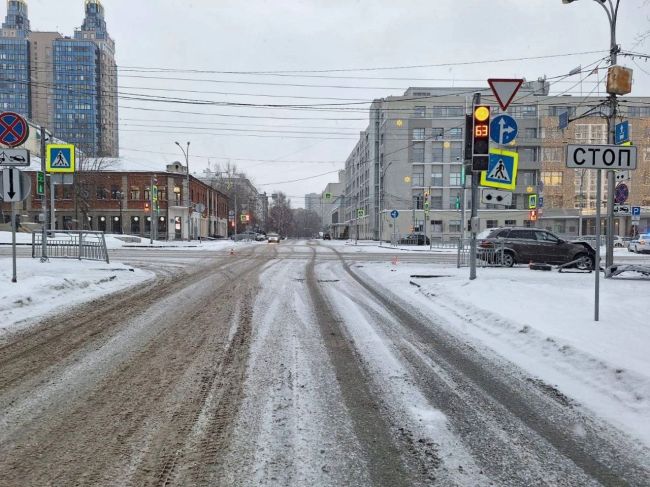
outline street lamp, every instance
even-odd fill
[[[119,212],[120,234],[123,234],[123,205],[124,193],[121,191],[117,191],[115,194],[118,199],[119,205]]]
[[[188,140],[187,145],[185,150],[177,140],[175,144],[179,147],[183,154],[185,158],[186,164],[186,179],[187,191],[185,199],[185,203],[188,209],[187,226],[188,240],[191,240],[190,214],[191,212],[190,189],[190,181],[189,158],[189,153],[190,143]]]
[[[613,170],[608,170],[607,179],[608,196],[607,203],[607,221],[606,244],[606,268],[613,265],[614,201],[615,183],[615,175]],[[605,10],[610,26],[610,66],[615,66],[617,63],[617,56],[619,49],[616,40],[616,26],[620,0],[593,0]],[[617,105],[617,97],[615,93],[610,93],[609,99],[610,107],[608,119],[608,140],[609,144],[615,144],[615,128]],[[562,0],[562,4],[568,4],[578,0]],[[600,184],[600,171],[598,171],[598,184]],[[597,215],[597,224],[599,227],[599,219]]]

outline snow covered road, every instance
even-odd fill
[[[572,391],[559,391],[520,365],[504,350],[452,321],[445,306],[419,292],[391,268],[390,255],[341,254],[337,247],[290,241],[277,245],[242,246],[233,257],[227,251],[181,253],[155,250],[122,251],[121,260],[144,266],[166,261],[165,273],[133,290],[74,308],[16,335],[0,347],[0,486],[30,485],[279,486],[547,486],[648,485],[650,470],[648,445],[624,427],[570,396]],[[646,392],[647,380],[639,373],[630,387]]]

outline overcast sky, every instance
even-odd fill
[[[359,102],[402,93],[409,86],[486,86],[488,77],[523,77],[529,80],[566,74],[575,67],[590,65],[606,55],[609,45],[609,28],[604,10],[591,0],[565,5],[559,0],[196,0],[104,0],[109,31],[116,43],[120,93],[132,97],[157,96],[204,101],[285,105]],[[325,110],[220,106],[154,102],[120,98],[120,145],[125,167],[136,169],[162,169],[166,163],[183,158],[175,143],[191,141],[190,167],[193,172],[229,160],[248,173],[262,192],[285,191],[296,206],[302,206],[304,193],[320,192],[343,164],[368,120],[367,104]],[[56,30],[70,36],[83,19],[83,0],[28,0],[32,30]],[[624,50],[650,54],[650,38],[642,39],[642,34],[650,31],[650,0],[623,0],[618,23],[618,41]],[[551,58],[422,68],[294,74],[289,75],[227,74],[223,71],[303,71],[432,65],[590,52],[603,52]],[[650,96],[650,62],[639,59],[622,58],[620,63],[634,69],[634,95]],[[580,81],[578,76],[552,86],[553,93],[561,93]],[[595,88],[592,76],[571,92],[585,95]],[[282,182],[329,173],[291,184]]]

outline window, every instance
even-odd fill
[[[442,233],[443,231],[443,224],[442,220],[431,220],[431,227],[432,233]]]
[[[527,186],[535,186],[537,183],[536,171],[519,171],[518,178],[518,183]]]
[[[433,106],[432,109],[432,118],[441,118],[462,117],[465,115],[465,111],[464,107],[460,106]]]
[[[442,187],[443,185],[443,180],[442,167],[440,166],[432,166],[431,183],[432,186]]]
[[[412,140],[424,140],[425,138],[425,128],[416,128],[412,130]],[[383,139],[383,135],[382,133],[382,137]]]
[[[440,140],[443,138],[444,134],[444,129],[440,127],[435,127],[433,128],[432,129],[432,136],[433,140]]]
[[[538,152],[536,147],[531,148],[520,148],[518,152],[519,152],[519,163],[532,162],[538,162]]]
[[[140,188],[137,186],[131,186],[130,195],[130,199],[133,200],[140,200]]]
[[[96,189],[96,199],[99,200],[105,200],[107,191],[106,190],[103,186],[98,186]]]
[[[458,162],[462,161],[462,149],[463,143],[461,142],[451,142],[450,155],[451,162]]]
[[[537,116],[537,107],[534,105],[511,105],[507,111],[511,116],[518,118],[532,118]]]
[[[562,161],[563,157],[563,152],[562,148],[558,147],[546,147],[542,149],[542,161],[546,162],[547,161]]]
[[[558,128],[542,128],[541,131],[541,138],[561,138],[563,134],[562,135],[562,131]]]
[[[633,117],[650,117],[650,107],[629,106],[631,107],[628,107],[628,116]]]
[[[444,148],[443,143],[439,142],[434,142],[432,145],[432,162],[443,162],[444,158]]]
[[[451,128],[447,130],[447,139],[462,139],[462,128],[456,127],[455,128]]]
[[[505,226],[509,226],[512,227],[517,226],[517,224],[516,220],[505,220]]]
[[[461,186],[462,184],[462,178],[461,169],[459,168],[452,168],[450,172],[449,181],[449,185],[453,187],[456,186]]]
[[[521,239],[532,240],[536,240],[535,233],[533,230],[511,230],[509,236],[510,238]]]
[[[546,171],[542,173],[542,180],[545,186],[561,186],[563,182],[563,172],[559,171]]]
[[[498,226],[498,220],[486,220],[486,228],[490,229],[493,228],[497,228]]]
[[[448,224],[449,226],[449,232],[456,233],[460,233],[462,228],[461,225],[461,221],[459,220],[449,220]]]
[[[646,147],[644,151],[644,162],[650,162],[650,147]]]
[[[456,210],[456,209],[460,209],[460,194],[450,194],[449,199],[449,209]]]
[[[426,107],[424,106],[418,106],[414,107],[414,117],[418,118],[422,118],[426,117]]]
[[[559,242],[559,239],[553,235],[547,232],[542,231],[539,231],[535,232],[537,240],[542,242],[557,243]]]
[[[412,180],[412,185],[415,186],[424,186],[424,166],[420,165],[414,165],[413,167]]]
[[[440,194],[433,195],[433,193],[430,197],[430,208],[439,210],[442,209],[442,195]]]
[[[418,162],[423,163],[424,159],[425,147],[423,142],[418,142],[413,144],[412,149],[412,162]]]
[[[413,195],[413,208],[418,210],[422,210],[423,206],[424,198],[422,193],[417,193]]]
[[[571,116],[575,115],[575,107],[561,106],[551,106],[549,107],[548,108],[548,116],[558,116],[565,112],[568,112],[570,117]]]
[[[524,133],[525,138],[537,138],[537,128],[525,128]]]

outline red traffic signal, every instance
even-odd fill
[[[537,221],[538,217],[538,210],[536,209],[532,209],[534,210],[529,211],[529,220],[532,221]]]
[[[144,208],[145,213],[148,213],[150,210],[150,203],[146,202],[145,201]]]

